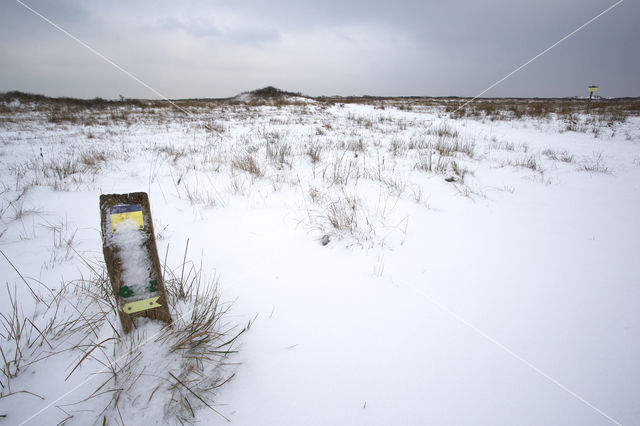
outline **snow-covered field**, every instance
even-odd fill
[[[166,106],[140,107],[119,103],[94,108],[12,101],[0,108],[0,246],[2,366],[0,408],[1,424],[103,424],[173,424],[183,420],[208,424],[279,425],[575,425],[640,424],[640,118],[636,112],[623,120],[583,115],[489,119],[456,115],[442,107],[406,100],[371,100],[359,103],[322,102],[301,98],[272,104],[243,101],[183,105],[188,114]],[[148,368],[125,390],[104,368],[121,369],[124,346],[116,346],[114,329],[102,322],[79,340],[72,327],[60,334],[43,332],[53,315],[45,306],[64,287],[60,310],[70,315],[91,315],[94,308],[86,295],[87,277],[103,271],[98,197],[101,193],[149,192],[160,258],[179,276],[185,253],[211,281],[216,277],[225,314],[219,327],[241,333],[230,355],[202,376],[234,377],[201,399],[184,391],[195,416],[183,416],[167,408],[167,386],[178,387],[164,369],[179,371],[182,360],[153,339],[160,326],[143,323],[127,350],[144,358]],[[157,386],[157,393],[148,398],[135,396]],[[11,324],[24,326],[17,338]],[[173,315],[190,315],[187,307]]]

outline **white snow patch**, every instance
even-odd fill
[[[151,266],[149,256],[144,246],[145,238],[145,234],[138,229],[138,225],[133,219],[128,219],[115,226],[114,233],[110,234],[109,241],[113,246],[118,247],[122,271],[121,284],[128,287],[134,292],[134,296],[139,297],[143,296],[149,293],[148,288],[150,277]]]

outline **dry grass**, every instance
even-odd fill
[[[256,177],[260,177],[264,176],[264,172],[257,161],[252,154],[247,153],[245,154],[236,155],[232,160],[232,167],[239,170],[246,172]]]
[[[640,99],[633,98],[611,99],[600,99],[592,101],[591,106],[587,111],[587,101],[583,99],[568,99],[478,99],[466,105],[467,99],[463,99],[448,101],[445,107],[445,111],[451,114],[451,118],[470,118],[496,120],[508,120],[530,118],[546,119],[555,116],[561,119],[574,120],[575,115],[587,113],[604,123],[609,124],[626,121],[629,116],[640,116]]]
[[[121,335],[117,315],[117,307],[105,269],[103,264],[91,264],[89,277],[66,283],[56,292],[50,290],[43,296],[32,290],[33,303],[38,307],[38,316],[24,315],[14,292],[7,285],[7,293],[12,307],[11,312],[0,313],[0,330],[2,363],[0,381],[2,399],[21,393],[40,398],[32,389],[15,389],[11,383],[17,376],[28,372],[31,366],[51,357],[68,357],[69,352],[77,354],[73,367],[66,378],[76,374],[98,374],[101,378],[88,398],[65,407],[68,412],[82,409],[84,403],[96,399],[105,404],[102,413],[96,413],[95,422],[121,423],[140,409],[140,404],[155,404],[163,409],[166,420],[192,423],[196,421],[198,408],[208,408],[221,415],[215,408],[213,397],[221,386],[234,376],[223,366],[230,355],[234,353],[237,339],[250,325],[240,330],[225,320],[228,306],[220,303],[217,280],[206,280],[201,269],[188,262],[173,271],[165,268],[167,297],[174,320],[173,326],[154,326],[143,318],[136,322],[136,328],[128,336]],[[23,279],[28,288],[32,287],[27,280]]]
[[[392,108],[408,111],[442,110],[454,119],[465,118],[495,120],[509,120],[525,118],[547,119],[553,117],[570,120],[577,114],[588,114],[596,119],[600,126],[609,126],[627,121],[628,116],[640,116],[640,99],[634,98],[608,99],[595,99],[587,112],[586,100],[569,98],[557,99],[478,99],[466,105],[470,98],[390,97],[311,97],[270,87],[244,93],[246,98],[189,99],[172,101],[128,99],[108,100],[97,98],[87,100],[70,98],[54,98],[14,91],[0,94],[0,113],[7,114],[26,109],[45,112],[51,124],[102,126],[115,122],[130,123],[138,120],[140,116],[158,115],[168,110],[183,116],[183,109],[189,113],[220,112],[243,108],[248,120],[252,115],[252,109],[264,106],[274,106],[278,108],[295,107],[303,111],[307,106],[307,102],[314,102],[321,108],[337,105],[356,104],[369,105],[380,111]],[[374,129],[384,118],[351,115],[351,119],[361,128]],[[225,134],[229,128],[219,119],[206,123],[204,127],[217,134]],[[445,126],[429,130],[434,134],[441,136],[453,136]],[[319,130],[323,133],[331,129],[324,124]],[[570,121],[567,129],[572,130]],[[182,109],[175,109],[174,103]]]
[[[638,100],[597,100],[586,119],[581,99],[480,99],[460,108],[469,99],[453,98],[334,97],[311,98],[269,87],[236,98],[220,99],[185,99],[174,101],[194,116],[178,112],[166,101],[127,100],[75,100],[67,98],[50,98],[13,92],[0,95],[0,119],[13,120],[10,126],[20,131],[22,117],[27,117],[32,128],[46,127],[66,136],[79,129],[86,147],[79,145],[59,155],[51,154],[61,141],[47,141],[44,152],[18,164],[8,164],[11,175],[4,184],[7,191],[22,191],[40,185],[62,190],[91,187],[97,173],[115,158],[125,160],[131,155],[151,153],[148,188],[170,178],[178,197],[194,206],[224,206],[229,195],[252,198],[259,191],[276,191],[299,184],[336,192],[375,186],[382,198],[422,199],[427,196],[418,188],[410,170],[443,176],[451,183],[471,185],[472,172],[492,149],[504,151],[493,156],[493,164],[526,168],[541,174],[548,160],[569,163],[578,163],[581,170],[595,172],[609,169],[596,159],[580,162],[569,152],[550,149],[540,152],[525,145],[489,137],[489,143],[478,145],[466,126],[449,119],[462,117],[478,120],[512,120],[531,116],[533,126],[553,125],[556,131],[592,132],[594,137],[607,137],[607,132],[624,131],[631,138],[635,137],[629,127],[617,125],[640,112]],[[318,217],[327,218],[330,207],[335,213],[348,204],[325,197],[318,202]],[[5,200],[1,208],[5,217],[28,215],[29,211]],[[123,127],[131,124],[149,131],[155,136],[149,139],[144,131],[122,136]],[[340,221],[323,219],[333,230]],[[107,149],[113,138],[121,145]],[[353,102],[365,107],[349,108]],[[397,110],[412,111],[408,114],[398,114]]]
[[[544,155],[548,158],[555,161],[560,161],[566,163],[573,163],[575,159],[575,155],[570,153],[566,150],[560,151],[559,152],[549,148],[542,151],[542,155]]]
[[[305,149],[305,153],[309,158],[312,164],[316,164],[321,161],[322,157],[323,148],[321,144],[317,142],[313,141],[307,145]]]
[[[347,186],[351,182],[356,184],[361,175],[361,173],[358,161],[346,152],[340,154],[336,154],[332,163],[326,165],[322,174],[323,179],[329,184],[339,186]]]
[[[604,156],[603,152],[594,152],[592,157],[584,160],[580,166],[580,170],[592,173],[611,174],[612,170],[607,166]]]
[[[266,146],[266,151],[267,159],[273,164],[276,169],[281,170],[286,166],[291,167],[292,165],[292,149],[290,144],[282,142],[278,140],[276,141],[267,141]]]
[[[544,169],[540,163],[538,157],[533,155],[527,155],[522,157],[505,159],[500,162],[502,167],[510,166],[515,167],[526,168],[541,174],[544,173]]]

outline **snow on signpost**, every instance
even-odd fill
[[[148,197],[144,192],[124,194],[106,194],[100,196],[101,225],[103,245],[103,251],[108,273],[117,303],[120,320],[125,334],[131,330],[134,317],[146,317],[171,323],[171,317],[168,309],[155,239]]]

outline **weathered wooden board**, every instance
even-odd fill
[[[168,323],[172,322],[167,303],[160,262],[158,256],[148,196],[144,191],[126,194],[105,194],[100,196],[101,227],[104,257],[113,291],[117,301],[120,320],[124,332],[128,333],[134,325],[133,317],[146,317]],[[132,277],[145,277],[144,280],[137,279],[130,282]],[[123,242],[123,236],[132,241]]]

